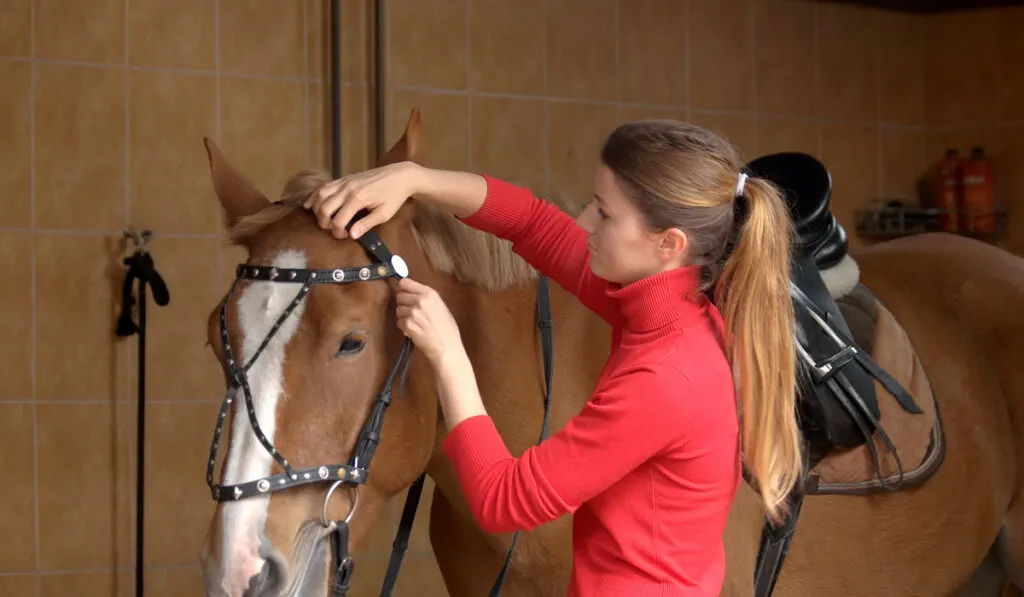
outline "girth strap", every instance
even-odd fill
[[[754,576],[754,597],[767,597],[771,595],[779,577],[790,545],[794,535],[796,523],[802,506],[804,495],[803,491],[795,491],[788,500],[792,515],[780,527],[776,527],[766,522],[762,530]]]
[[[781,524],[777,526],[766,520],[762,530],[754,571],[754,597],[767,597],[771,596],[780,575],[787,553],[795,532],[805,495],[804,487],[798,484],[787,497],[786,503],[789,509],[789,515]],[[803,447],[802,451],[805,470],[809,468],[809,451],[806,441],[802,441]]]

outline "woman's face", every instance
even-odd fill
[[[624,193],[611,170],[602,164],[595,173],[593,199],[577,218],[577,225],[588,232],[588,244],[591,256],[590,267],[594,274],[610,282],[625,285],[683,264],[687,236],[682,231],[674,228],[659,232],[652,232],[647,229],[641,213]]]

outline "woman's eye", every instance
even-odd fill
[[[365,347],[365,341],[361,336],[349,335],[344,338],[341,343],[338,350],[338,355],[345,356],[350,356],[358,353]]]
[[[600,218],[605,219],[608,217],[606,213],[599,207],[598,206],[597,211],[597,212]]]

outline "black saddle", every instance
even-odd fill
[[[769,180],[783,193],[795,226],[797,236],[793,252],[792,275],[796,331],[803,359],[798,383],[803,397],[799,404],[804,433],[812,447],[811,467],[833,447],[848,448],[859,446],[870,439],[880,415],[872,375],[861,367],[845,365],[854,359],[815,318],[823,320],[845,339],[845,344],[852,345],[852,332],[821,278],[820,270],[835,266],[847,255],[848,245],[846,233],[830,211],[831,176],[823,164],[811,155],[798,152],[781,152],[760,157],[747,164],[747,170],[754,176]],[[835,392],[828,382],[840,369],[861,404],[844,403],[844,391]]]

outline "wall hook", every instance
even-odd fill
[[[135,226],[130,226],[125,230],[123,232],[123,236],[131,240],[135,247],[135,252],[140,253],[147,253],[147,246],[152,236],[152,231],[147,229],[138,230]]]

